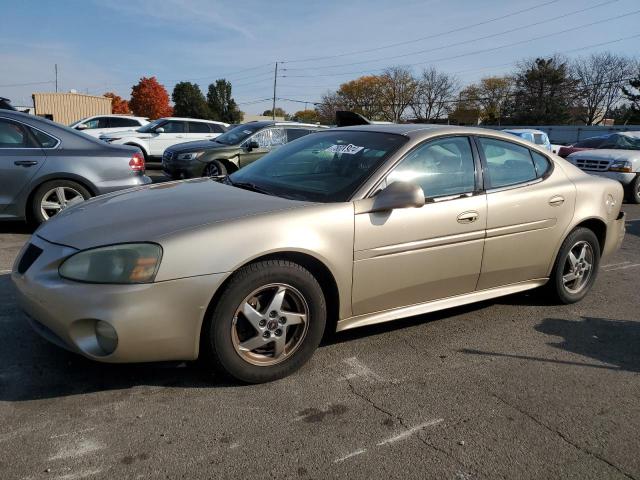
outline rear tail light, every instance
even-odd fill
[[[134,153],[129,162],[130,169],[136,172],[144,172],[145,170],[145,162],[144,157],[142,153],[138,152]]]

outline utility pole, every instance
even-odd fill
[[[272,114],[272,119],[275,120],[275,114],[276,96],[277,78],[278,66],[278,62],[275,62],[274,80],[273,93]]]
[[[58,90],[58,68],[57,64],[54,65],[55,73],[55,91],[57,94]]]

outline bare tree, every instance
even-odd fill
[[[382,82],[380,90],[382,102],[382,117],[386,120],[393,122],[399,122],[404,112],[409,106],[413,102],[417,87],[417,83],[409,69],[402,67],[392,67],[385,70],[381,77]]]
[[[617,105],[623,97],[623,88],[626,82],[633,72],[633,60],[609,52],[593,53],[588,57],[577,58],[572,65],[573,76],[578,80],[578,100],[581,112],[581,119],[587,125],[600,124],[609,114],[613,107]]]
[[[441,118],[450,112],[452,108],[456,93],[459,89],[459,82],[455,76],[447,74],[443,72],[438,72],[434,67],[430,67],[423,70],[420,77],[417,81],[416,90],[413,101],[410,106],[416,118],[422,120],[433,120]]]
[[[321,97],[321,103],[317,104],[315,109],[318,115],[318,119],[321,123],[330,125],[335,123],[335,115],[336,111],[346,109],[344,101],[337,92],[328,91]]]

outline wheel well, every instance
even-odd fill
[[[234,163],[227,159],[215,159],[223,164],[227,170],[228,173],[232,173],[238,170],[238,168]]]
[[[96,196],[95,190],[87,183],[83,181],[76,178],[70,177],[56,177],[54,178],[48,178],[40,182],[33,187],[28,196],[26,201],[25,208],[25,217],[27,221],[31,221],[33,214],[31,210],[31,205],[35,194],[38,189],[44,184],[48,182],[55,181],[69,181],[74,182],[80,185],[86,189],[92,196]]]
[[[575,226],[576,229],[581,227],[590,229],[597,237],[600,249],[600,253],[602,254],[605,245],[606,235],[606,224],[602,220],[596,219],[588,219]]]
[[[335,332],[336,327],[339,314],[339,293],[336,281],[333,275],[327,267],[318,259],[310,255],[298,252],[277,252],[277,253],[265,255],[254,259],[238,267],[236,271],[247,265],[269,260],[287,260],[298,264],[307,269],[318,281],[323,291],[327,307],[327,322],[325,328],[325,335]],[[233,275],[232,273],[218,288],[210,302],[205,315],[205,320],[210,316],[211,312],[224,292]],[[204,330],[205,322],[201,327],[200,352],[202,352],[202,333]]]

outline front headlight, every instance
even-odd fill
[[[632,166],[631,162],[627,161],[613,161],[609,168],[609,171],[620,172],[624,172],[628,173],[632,172]]]
[[[190,152],[186,153],[178,154],[177,159],[180,160],[192,160],[196,159],[204,154],[204,150],[200,152]]]
[[[152,283],[159,267],[163,251],[159,245],[151,243],[131,244],[121,244],[82,251],[73,255],[63,262],[58,270],[61,277],[79,282],[96,283],[123,284]]]

